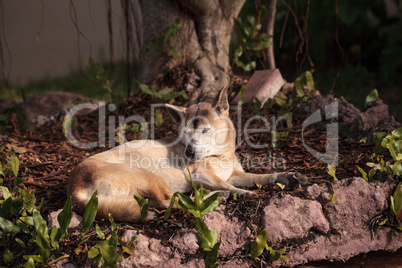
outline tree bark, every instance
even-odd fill
[[[272,70],[276,68],[274,52],[273,38],[274,34],[274,25],[276,10],[276,0],[268,0],[266,1],[267,5],[267,16],[265,22],[266,33],[272,37],[271,39],[272,45],[267,48],[267,60],[268,68]]]
[[[137,24],[136,28],[141,30],[140,52],[138,59],[141,65],[140,82],[149,83],[159,74],[180,64],[193,63],[201,79],[199,98],[194,99],[210,102],[214,100],[222,86],[229,83],[229,76],[231,69],[229,61],[229,46],[233,25],[233,19],[237,16],[246,0],[133,0],[134,2],[139,1],[142,16],[141,25]],[[178,54],[177,58],[157,48],[154,40],[162,40],[167,30],[167,25],[172,25],[178,18],[180,27],[179,32],[171,37],[165,45],[174,47]]]

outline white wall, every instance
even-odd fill
[[[98,61],[109,60],[109,40],[107,24],[107,18],[106,1],[96,0],[3,0],[4,28],[4,38],[7,43],[7,47],[3,46],[6,63],[3,67],[8,75],[8,81],[12,84],[23,85],[32,80],[37,80],[47,77],[63,76],[71,72],[80,70],[80,62],[86,68],[90,55]],[[124,27],[120,1],[112,0],[113,22],[113,36],[115,47],[115,59],[120,58],[124,55]],[[79,29],[88,41],[78,34],[71,17],[75,14],[69,2],[74,3]]]

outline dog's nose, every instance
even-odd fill
[[[191,147],[189,145],[186,149],[185,154],[189,159],[192,159],[195,155],[195,150]]]

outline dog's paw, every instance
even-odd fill
[[[276,181],[276,183],[279,183],[285,185],[285,187],[293,189],[300,188],[301,184],[304,185],[307,180],[307,177],[298,172],[290,172],[288,173],[283,173],[279,175]]]
[[[243,198],[247,196],[253,196],[258,195],[255,192],[247,190],[241,189],[237,189],[234,191],[232,191],[232,194],[236,194],[237,196],[238,197]]]

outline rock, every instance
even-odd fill
[[[245,86],[244,98],[245,98],[247,102],[251,101],[254,96],[259,99],[262,104],[266,102],[269,98],[273,99],[285,83],[285,82],[278,68],[273,70],[264,70],[256,71],[251,77]],[[232,104],[237,104],[241,97],[240,93],[233,99]]]
[[[49,231],[52,227],[56,226],[58,229],[60,226],[57,219],[57,218],[62,209],[59,209],[59,210],[52,212],[48,215],[48,225]],[[82,217],[75,212],[73,210],[72,215],[72,216],[69,227],[67,228],[74,228],[78,226],[82,221]]]
[[[172,239],[172,243],[181,253],[186,254],[195,254],[199,248],[197,236],[196,237],[197,232],[193,229],[193,230],[186,229],[182,229],[177,232],[177,233]]]
[[[289,252],[287,256],[290,260],[289,262],[279,261],[274,263],[275,267],[282,266],[294,266],[313,261],[324,260],[333,261],[346,260],[361,253],[366,253],[370,251],[384,250],[395,251],[402,247],[402,234],[397,232],[392,231],[387,227],[377,229],[372,237],[369,225],[370,220],[376,215],[387,209],[389,196],[396,183],[389,180],[384,183],[378,182],[367,183],[363,178],[351,178],[334,183],[334,189],[337,202],[333,204],[328,198],[330,190],[326,187],[314,185],[308,188],[307,191],[311,197],[320,201],[323,207],[324,214],[328,220],[331,230],[328,234],[315,236],[311,241],[301,245],[294,250]]]
[[[205,222],[210,229],[215,228],[218,234],[218,241],[222,242],[218,252],[218,257],[225,257],[232,256],[234,252],[242,247],[251,241],[251,230],[247,227],[245,223],[239,222],[238,218],[232,218],[230,219],[217,211],[213,211],[204,217]],[[198,249],[199,248],[195,230],[182,229],[172,239],[172,243],[181,253],[190,254],[195,254]]]
[[[0,113],[4,113],[5,110],[16,107],[24,110],[26,120],[36,126],[40,126],[50,121],[54,121],[58,120],[66,114],[69,109],[81,103],[91,103],[97,105],[95,109],[82,109],[78,114],[86,114],[94,111],[98,108],[98,102],[78,94],[69,92],[51,92],[47,93],[35,95],[26,97],[25,104],[22,99],[8,100],[0,100]]]
[[[338,100],[338,115],[339,129],[341,133],[349,129],[352,123],[355,119],[360,113],[359,109],[357,109],[354,105],[349,103],[342,97],[338,99],[335,98],[331,95],[317,95],[304,102],[297,105],[293,110],[293,116],[299,120],[304,120],[315,112],[319,110],[321,111],[321,115],[322,121],[317,126],[325,128],[326,120],[325,112],[325,108],[330,104],[336,100]]]
[[[363,113],[361,113],[356,117],[351,126],[351,134],[353,138],[360,139],[366,136],[367,143],[371,144],[374,143],[375,138],[375,134],[379,132],[385,132],[389,133],[393,130],[402,127],[401,123],[395,121],[394,117],[389,115],[389,109],[387,105],[380,99],[375,100],[375,101],[368,103],[368,109]]]
[[[296,238],[303,238],[312,230],[318,231],[323,234],[328,233],[330,227],[328,222],[323,213],[321,204],[317,201],[303,200],[297,197],[287,195],[282,198],[274,198],[267,207],[264,208],[263,213],[263,226],[268,232],[268,238],[267,240],[270,245]]]

